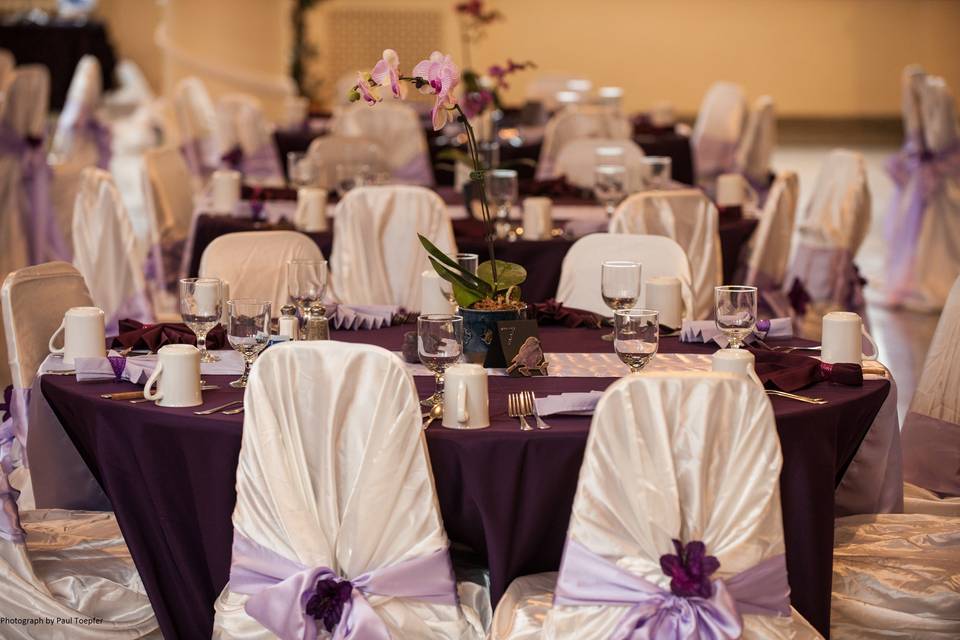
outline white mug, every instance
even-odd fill
[[[745,179],[739,174],[731,174],[718,175],[716,186],[716,203],[718,207],[742,206],[746,202],[748,185]]]
[[[63,319],[58,328],[50,338],[48,344],[50,354],[62,354],[64,365],[74,365],[75,359],[79,357],[106,357],[106,345],[104,323],[104,312],[96,307],[73,307],[66,312]],[[64,345],[61,349],[54,347],[54,343],[61,330],[64,334]]]
[[[762,383],[755,371],[755,358],[752,352],[742,349],[731,349],[730,348],[717,350],[713,355],[712,362],[712,370],[716,372],[724,372],[736,374],[747,378],[762,386]]]
[[[552,202],[550,198],[544,197],[528,197],[523,200],[523,210],[522,225],[524,229],[524,238],[533,240],[550,238],[553,226],[552,215]]]
[[[218,170],[213,173],[211,180],[212,200],[212,211],[216,213],[232,214],[241,199],[241,185],[242,177],[240,171],[226,170]]]
[[[170,344],[159,348],[156,367],[144,385],[144,399],[155,401],[158,406],[167,407],[190,407],[202,404],[200,368],[200,352],[195,346],[183,344]],[[151,390],[154,384],[158,384],[156,391]]]
[[[421,277],[421,283],[420,314],[441,314],[448,315],[456,312],[456,306],[450,302],[443,291],[444,282],[434,270],[430,269],[422,272]]]
[[[659,312],[659,321],[661,325],[674,329],[678,329],[682,326],[683,308],[680,279],[673,276],[652,277],[646,281],[644,287],[644,308],[655,310]]]
[[[444,402],[442,426],[453,429],[482,429],[490,426],[489,413],[488,382],[486,370],[480,364],[456,364],[447,368],[444,374]]]
[[[822,320],[822,336],[821,359],[828,363],[850,363],[861,364],[863,360],[869,360],[876,359],[878,355],[878,347],[872,338],[866,333],[859,315],[852,312],[836,311],[825,314]],[[866,338],[872,348],[872,354],[862,354],[862,338]]]
[[[306,232],[321,232],[326,231],[328,227],[326,211],[327,207],[327,193],[325,189],[310,187],[304,187],[297,190],[297,205],[294,217],[294,225],[298,230]]]

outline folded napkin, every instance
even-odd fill
[[[117,349],[130,348],[140,350],[148,350],[155,352],[161,347],[167,344],[188,344],[196,346],[196,336],[184,323],[167,323],[147,324],[131,319],[124,319],[119,321],[119,335],[111,339],[110,347]],[[212,350],[220,349],[227,346],[225,334],[222,326],[218,325],[207,334],[207,349]]]
[[[400,307],[395,305],[365,305],[327,304],[327,311],[330,327],[334,329],[357,330],[377,329],[391,325],[395,316],[401,313]]]
[[[536,399],[537,410],[541,416],[558,414],[579,415],[591,415],[603,392],[598,390],[588,392],[571,392],[551,395]]]
[[[722,348],[726,347],[729,341],[713,320],[701,320],[695,321],[683,320],[681,329],[680,342],[702,342],[706,343],[712,340]],[[791,318],[777,318],[770,320],[758,320],[753,335],[747,337],[745,342],[749,343],[753,341],[754,336],[761,338],[781,338],[794,336]]]
[[[547,325],[554,324],[572,328],[583,327],[598,328],[602,327],[603,318],[589,311],[569,307],[565,307],[553,298],[541,303],[532,304],[538,324]]]
[[[852,363],[825,363],[813,357],[792,353],[786,353],[775,351],[750,349],[756,358],[755,371],[765,387],[788,392],[795,391],[819,382],[828,382],[851,386],[863,386],[863,371],[860,365]]]

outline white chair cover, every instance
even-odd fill
[[[242,172],[245,177],[262,183],[283,185],[284,181],[272,135],[272,130],[266,118],[260,101],[252,95],[235,93],[221,96],[217,103],[218,131],[227,162]]]
[[[602,316],[612,316],[610,309],[603,301],[599,284],[601,280],[601,266],[604,261],[615,260],[639,262],[642,266],[642,278],[643,282],[655,277],[666,276],[675,276],[681,281],[681,294],[685,308],[685,317],[692,318],[693,298],[689,261],[682,248],[670,238],[652,235],[594,233],[583,237],[572,245],[563,260],[557,295],[557,300],[567,307],[586,310]],[[646,289],[644,285],[638,307],[644,308]]]
[[[435,192],[416,186],[355,187],[337,205],[335,214],[331,269],[335,282],[335,292],[340,301],[349,304],[373,304],[398,305],[409,310],[419,309],[421,294],[421,273],[432,266],[416,234],[423,235],[449,256],[457,252],[451,221],[445,204]]]
[[[895,185],[886,224],[888,244],[886,302],[922,311],[935,311],[943,307],[952,282],[960,273],[960,139],[954,98],[942,79],[913,70],[904,82],[904,118],[906,137],[902,150],[888,161],[887,169]]]
[[[115,69],[115,75],[117,82],[117,88],[104,97],[104,101],[112,107],[131,109],[148,105],[156,99],[154,92],[140,67],[133,60],[125,58],[118,62]]]
[[[130,318],[149,323],[155,320],[144,277],[144,264],[137,258],[142,255],[138,248],[131,221],[110,174],[100,169],[89,168],[83,171],[81,188],[76,200],[74,216],[74,263],[83,275],[95,304],[104,311],[108,336],[116,333],[120,319]]]
[[[748,381],[723,374],[647,374],[626,377],[608,388],[596,407],[575,497],[559,581],[573,589],[597,575],[574,572],[571,547],[577,545],[670,593],[670,578],[661,571],[661,555],[675,553],[671,540],[704,542],[707,553],[719,559],[719,568],[712,578],[725,580],[784,554],[779,478],[782,461],[772,410],[761,388]],[[554,603],[541,621],[544,638],[587,638],[634,637],[612,634],[631,607],[603,604],[604,595],[579,589],[601,603],[590,606]],[[820,636],[793,610],[791,616],[743,615],[743,638],[815,638]],[[518,603],[522,613],[516,619],[534,622],[521,610],[530,593],[514,583],[496,608],[492,638],[525,637],[524,630],[505,625]],[[783,584],[775,588],[776,594],[789,594],[784,567]]]
[[[148,211],[155,222],[157,236],[161,239],[169,239],[184,240],[188,234],[193,217],[194,205],[194,193],[191,182],[189,169],[180,151],[172,146],[160,149],[150,150],[144,154],[145,199],[152,214]]]
[[[595,169],[597,165],[596,150],[603,147],[615,147],[623,150],[623,162],[628,174],[627,190],[632,193],[641,190],[643,151],[636,143],[628,139],[589,138],[573,140],[565,145],[557,156],[554,171],[555,176],[565,176],[567,182],[582,189],[592,189],[595,181]]]
[[[361,137],[333,135],[316,137],[310,144],[307,153],[310,162],[314,164],[318,173],[318,186],[333,191],[337,185],[337,167],[343,165],[350,167],[368,166],[373,167],[381,167],[386,165],[384,153],[381,147],[375,141]]]
[[[740,173],[744,175],[754,188],[766,192],[771,166],[771,159],[776,146],[776,118],[773,98],[769,96],[761,96],[754,101],[750,109],[742,137],[736,152],[736,165]]]
[[[630,122],[623,116],[601,108],[580,107],[575,109],[566,109],[551,117],[545,128],[543,142],[537,166],[537,177],[542,180],[556,176],[555,167],[559,154],[567,144],[574,140],[586,138],[596,138],[620,140],[629,140],[632,130]]]
[[[757,228],[752,237],[744,284],[757,286],[767,303],[780,318],[790,314],[790,310],[782,291],[789,256],[799,194],[798,178],[796,172],[788,171],[779,174],[771,187],[764,205]]]
[[[356,103],[338,110],[330,126],[336,135],[361,137],[378,142],[383,150],[387,167],[395,179],[405,183],[429,186],[433,184],[433,174],[430,164],[426,137],[417,112],[409,105],[392,101],[386,101],[372,108],[364,103]]]
[[[569,90],[569,83],[580,78],[570,73],[540,73],[530,79],[525,88],[525,100],[529,102],[538,102],[547,110],[552,112],[557,106],[556,94],[560,92]]]
[[[284,558],[307,567],[323,567],[354,581],[361,574],[446,550],[449,544],[442,524],[420,420],[420,410],[412,378],[400,359],[380,347],[337,342],[289,344],[266,351],[253,367],[245,400],[243,439],[237,474],[237,502],[233,517],[235,537],[231,584],[237,572],[237,540],[240,536]],[[484,634],[473,611],[453,605],[430,604],[412,599],[368,595],[368,601],[393,638],[480,638]],[[246,640],[275,637],[243,610],[248,598],[227,585],[216,604],[214,637]],[[306,380],[316,392],[308,394],[299,392]],[[302,602],[290,602],[294,611]]]
[[[287,263],[293,259],[324,260],[321,251],[307,235],[293,231],[253,231],[226,234],[217,238],[206,247],[202,255],[199,270],[200,277],[215,277],[230,282],[230,298],[254,298],[271,302],[273,315],[278,316],[281,307],[289,301],[287,282]]]
[[[180,80],[174,90],[173,104],[179,129],[181,149],[196,184],[202,184],[208,175],[219,166],[224,150],[219,135],[216,111],[207,89],[199,78],[190,76]]]
[[[717,208],[701,191],[693,189],[671,191],[645,192],[632,195],[619,205],[610,223],[610,233],[625,233],[663,235],[676,241],[684,250],[689,259],[693,278],[694,319],[706,319],[712,316],[714,305],[714,287],[722,284],[722,258],[718,227],[719,221]]]
[[[701,104],[693,130],[691,141],[694,157],[698,183],[709,183],[722,173],[736,172],[737,149],[740,142],[748,110],[743,88],[731,82],[717,82],[710,87]]]
[[[79,61],[71,81],[64,106],[57,121],[57,125],[50,152],[57,158],[58,163],[74,164],[82,167],[97,166],[103,169],[108,169],[110,160],[110,131],[97,120],[96,112],[101,100],[102,91],[101,68],[97,58],[91,55],[85,55]]]

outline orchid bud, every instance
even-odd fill
[[[356,86],[354,86],[348,93],[348,98],[349,102],[356,102],[361,99],[361,95]]]

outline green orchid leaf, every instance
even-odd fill
[[[441,277],[454,285],[456,285],[467,291],[472,293],[480,298],[490,297],[493,292],[492,287],[485,282],[479,281],[481,286],[475,286],[461,276],[431,257],[430,260],[435,270]]]
[[[486,261],[480,264],[478,268],[477,277],[490,284],[493,289],[495,289],[495,293],[506,289],[512,286],[521,284],[526,280],[527,274],[526,270],[518,264],[498,260],[496,261],[497,271],[497,282],[493,283],[493,275],[490,261]]]
[[[479,290],[484,290],[484,283],[478,278],[471,273],[461,268],[460,265],[435,246],[430,240],[418,233],[421,244],[427,252],[430,258],[437,261],[456,273],[469,284],[470,287]],[[438,274],[441,271],[437,270]]]
[[[468,290],[453,282],[453,290],[454,296],[458,304],[462,308],[469,308],[472,304],[484,298],[474,290]]]

